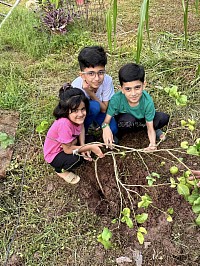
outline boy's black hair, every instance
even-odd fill
[[[80,52],[78,57],[79,65],[82,72],[85,68],[100,66],[105,66],[107,63],[107,57],[106,52],[105,52],[103,47],[99,46],[87,46],[89,47],[84,47]]]
[[[69,83],[66,83],[60,88],[59,93],[59,102],[55,109],[54,108],[53,114],[56,118],[57,119],[64,117],[64,118],[68,118],[70,111],[75,110],[78,108],[81,102],[85,103],[86,112],[88,112],[89,108],[89,101],[82,90],[71,86]]]
[[[124,82],[129,82],[138,80],[142,82],[144,82],[145,74],[144,67],[140,65],[133,63],[128,63],[120,68],[118,78],[119,76],[119,82],[122,87]]]

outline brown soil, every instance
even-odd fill
[[[125,190],[121,187],[121,192],[123,199],[123,208],[126,207],[133,209],[136,214],[148,212],[148,220],[142,225],[147,229],[148,233],[145,237],[145,245],[140,246],[136,238],[136,229],[139,224],[135,224],[134,229],[129,229],[126,225],[121,223],[119,229],[116,229],[117,225],[111,223],[112,219],[119,217],[120,211],[120,195],[114,172],[113,161],[111,156],[106,156],[105,158],[98,160],[98,176],[102,189],[100,187],[95,176],[95,170],[90,163],[86,163],[77,170],[79,174],[83,177],[80,184],[77,188],[79,196],[85,202],[87,202],[89,208],[104,219],[106,226],[113,230],[114,239],[112,240],[119,242],[123,247],[142,250],[143,258],[143,265],[171,265],[183,265],[187,261],[187,265],[199,266],[200,256],[200,232],[194,225],[195,216],[189,203],[185,201],[183,197],[178,194],[176,189],[172,188],[168,185],[153,187],[132,187],[133,192],[130,194],[133,198],[131,205]],[[174,165],[179,166],[179,173],[176,177],[180,176],[186,169],[165,151],[154,154],[161,156],[155,156],[151,153],[145,154],[141,152],[142,158],[136,153],[128,153],[125,157],[116,155],[117,168],[119,173],[119,178],[124,184],[135,185],[147,185],[146,175],[148,177],[148,171],[158,173],[162,177],[154,184],[164,184],[169,183],[170,174],[169,168]],[[148,139],[145,131],[124,136],[119,144],[127,147],[142,148],[148,146]],[[198,167],[199,163],[196,157],[191,157],[173,152],[177,157],[182,157],[184,164],[193,169]],[[153,201],[152,206],[147,209],[138,209],[137,204],[140,199],[139,195],[143,196],[146,192]],[[166,141],[159,146],[160,149],[167,149],[181,146],[173,139],[169,137]],[[166,215],[159,210],[167,211],[171,206],[174,209],[173,222],[169,223],[166,219]],[[165,166],[160,165],[164,160]],[[189,260],[192,264],[188,264]],[[144,248],[146,244],[148,247]],[[147,165],[148,169],[144,166]]]
[[[8,136],[10,136],[14,137],[16,132],[19,121],[19,113],[17,112],[12,111],[0,110],[0,132],[8,134]],[[6,168],[9,166],[13,151],[13,147],[11,146],[7,147],[9,148],[3,149],[0,146],[0,178],[3,177],[5,177],[6,172]]]

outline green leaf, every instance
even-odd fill
[[[102,235],[102,239],[106,241],[108,241],[112,236],[112,235],[111,231],[107,228],[105,227],[103,230],[102,234],[100,235]]]
[[[125,216],[130,217],[130,209],[128,208],[124,208],[122,212],[121,213]]]
[[[184,120],[181,120],[181,126],[186,126],[187,124],[188,123]]]
[[[177,186],[177,190],[179,194],[179,195],[183,195],[185,197],[189,196],[190,194],[189,188],[185,185],[183,184],[178,184]]]
[[[191,155],[197,155],[198,157],[199,153],[199,151],[198,153],[196,146],[191,146],[187,149],[187,153]]]
[[[147,208],[152,202],[152,201],[150,197],[151,196],[148,196],[145,192],[145,195],[141,197],[142,201],[138,202],[138,208],[142,208],[140,207]]]
[[[142,245],[144,242],[144,237],[142,233],[141,232],[137,232],[137,238],[140,244]]]
[[[180,95],[176,100],[176,104],[179,106],[185,106],[187,103],[187,96],[185,95]]]
[[[146,234],[147,234],[147,230],[143,227],[139,227],[138,229],[138,233],[139,232]]]
[[[141,224],[145,222],[148,218],[148,214],[146,213],[141,213],[143,214],[139,214],[135,216],[135,218],[137,222],[137,223]]]
[[[116,218],[112,220],[111,223],[113,224],[117,223],[118,219]]]
[[[171,216],[172,215],[168,215],[167,217],[167,221],[170,222],[174,221],[173,220]]]
[[[154,172],[153,173],[152,171],[151,176],[155,177],[160,178],[160,175],[158,173]]]
[[[174,213],[174,209],[172,208],[168,208],[167,211],[167,213],[172,215]]]
[[[190,204],[192,204],[198,199],[199,195],[198,190],[193,190],[192,194],[190,196],[189,195],[187,199]]]
[[[193,212],[196,213],[200,213],[200,205],[193,205],[192,208]]]
[[[187,141],[183,141],[182,143],[181,141],[181,148],[186,149],[188,149],[189,145],[188,147],[188,142]]]
[[[125,221],[127,225],[130,229],[133,228],[133,223],[131,218],[127,217],[125,217]]]
[[[6,133],[0,132],[0,142],[3,141],[5,141],[8,137],[8,135]]]
[[[170,187],[175,188],[176,187],[176,183],[174,178],[170,177],[170,181],[171,183]]]
[[[200,213],[197,218],[195,220],[196,224],[200,226]]]

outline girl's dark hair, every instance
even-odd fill
[[[80,52],[78,58],[79,63],[81,71],[82,71],[86,68],[92,67],[93,68],[97,66],[101,66],[105,67],[105,66],[107,63],[107,56],[105,51],[103,47],[99,46],[87,46],[89,47],[84,47]]]
[[[68,118],[70,111],[74,110],[78,108],[81,102],[85,103],[86,112],[88,112],[89,106],[89,101],[87,97],[85,95],[83,91],[77,88],[73,87],[68,83],[66,83],[60,88],[59,93],[59,102],[55,109],[54,110],[53,114],[56,118],[57,119],[64,117],[64,118]]]
[[[140,65],[133,63],[128,63],[121,67],[119,71],[119,81],[121,86],[123,86],[123,83],[126,82],[130,82],[138,80],[142,82],[144,82],[145,74],[144,67]]]

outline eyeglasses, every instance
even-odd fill
[[[82,113],[86,112],[86,108],[84,107],[80,109],[78,109],[78,108],[70,111],[70,113],[78,113],[80,110],[81,112]]]
[[[80,73],[84,74],[88,75],[87,76],[91,78],[95,78],[97,74],[99,78],[100,77],[103,77],[105,75],[106,71],[105,70],[101,70],[97,72],[93,71],[83,72]]]

